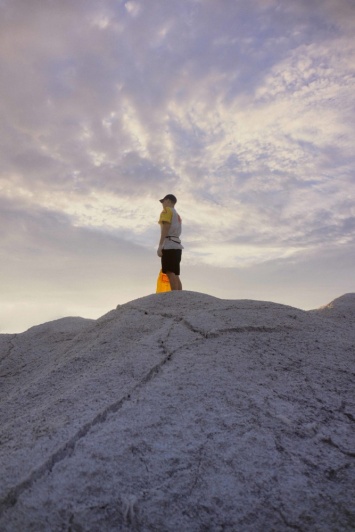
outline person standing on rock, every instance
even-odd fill
[[[183,247],[181,243],[180,237],[182,229],[182,222],[180,217],[175,208],[177,201],[176,197],[172,194],[168,194],[163,199],[159,200],[162,204],[163,210],[160,215],[159,222],[161,229],[161,235],[157,255],[161,258],[162,272],[167,274],[170,282],[171,290],[182,290],[182,286],[180,278],[180,265]]]

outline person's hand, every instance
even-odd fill
[[[160,247],[158,247],[157,252],[158,257],[162,257],[163,256],[162,252],[162,248]]]

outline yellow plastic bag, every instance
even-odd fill
[[[158,276],[157,283],[156,293],[166,292],[171,290],[170,282],[168,276],[160,270],[160,272]]]

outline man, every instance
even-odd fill
[[[172,194],[168,194],[163,199],[159,200],[162,203],[163,209],[159,219],[159,223],[161,227],[161,235],[157,255],[161,258],[162,272],[167,274],[170,282],[171,290],[182,290],[182,285],[180,279],[180,265],[183,246],[182,246],[180,238],[182,227],[181,219],[175,208],[177,201],[176,197]]]

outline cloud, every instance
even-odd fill
[[[121,302],[127,301],[144,293],[148,294],[155,291],[155,282],[159,267],[157,258],[152,252],[127,240],[123,236],[92,229],[72,226],[70,218],[59,212],[35,208],[23,201],[21,205],[17,202],[0,200],[0,233],[2,244],[0,255],[0,289],[1,293],[0,316],[0,330],[14,332],[25,329],[35,322],[40,323],[47,314],[47,320],[69,315],[83,315],[87,317],[98,317]]]
[[[23,249],[23,268],[36,245],[42,246],[41,220],[49,228],[44,249],[50,250],[50,233],[62,228],[67,240],[86,241],[84,235],[100,234],[100,251],[103,236],[130,243],[131,264],[139,260],[139,252],[151,253],[157,243],[158,198],[171,191],[178,196],[178,209],[183,218],[186,264],[245,268],[307,254],[316,247],[319,253],[330,244],[335,254],[342,243],[353,246],[354,198],[354,5],[350,0],[318,0],[282,3],[272,0],[231,1],[189,0],[183,2],[94,0],[17,2],[0,2],[0,80],[3,94],[0,103],[0,198],[14,210],[4,210],[3,227],[17,227],[8,236],[10,254],[18,237]],[[22,231],[27,227],[29,247]],[[22,226],[15,225],[14,211]],[[51,247],[62,246],[62,238]]]

